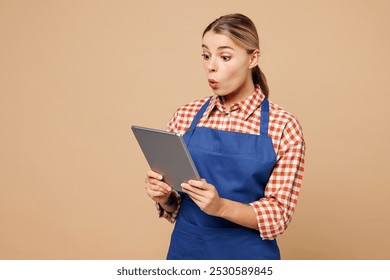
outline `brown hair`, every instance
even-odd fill
[[[257,49],[259,49],[259,39],[258,34],[256,28],[254,24],[249,18],[244,15],[235,13],[223,16],[215,20],[207,26],[203,33],[202,38],[208,31],[212,31],[218,34],[226,35],[231,39],[238,45],[242,47],[247,50],[248,54],[252,53]],[[268,99],[269,90],[265,76],[258,65],[252,69],[252,79],[254,84],[258,84],[265,95]]]

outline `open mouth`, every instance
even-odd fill
[[[209,79],[208,81],[209,85],[212,89],[216,89],[218,86],[218,82],[212,79]]]

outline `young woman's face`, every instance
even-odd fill
[[[226,97],[226,98],[235,96],[235,99],[240,99],[253,92],[254,87],[252,79],[252,68],[257,65],[257,55],[252,54],[248,54],[246,50],[235,43],[229,37],[210,31],[204,35],[202,45],[203,66],[208,79],[209,85],[216,95]]]

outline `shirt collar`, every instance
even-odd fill
[[[245,99],[237,103],[233,104],[230,111],[231,112],[238,110],[239,111],[239,115],[243,120],[247,120],[252,114],[256,109],[258,109],[262,102],[265,98],[265,95],[261,91],[260,87],[258,85],[254,92],[249,96]],[[218,110],[223,113],[228,113],[228,112],[222,103],[220,97],[215,94],[211,99],[210,103],[208,107],[205,112],[204,117],[209,118],[213,110]]]

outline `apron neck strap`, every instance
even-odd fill
[[[268,131],[269,115],[269,103],[268,99],[265,98],[262,103],[261,106],[261,114],[260,131],[260,135],[268,135]]]
[[[211,100],[211,98],[207,100],[198,112],[194,118],[188,130],[191,132],[192,131],[195,129],[197,124],[202,117],[208,106]]]
[[[211,97],[210,99],[205,102],[205,103],[198,112],[192,122],[190,126],[187,130],[183,136],[183,138],[187,146],[188,146],[191,138],[198,122],[201,118],[206,110],[211,100]]]

